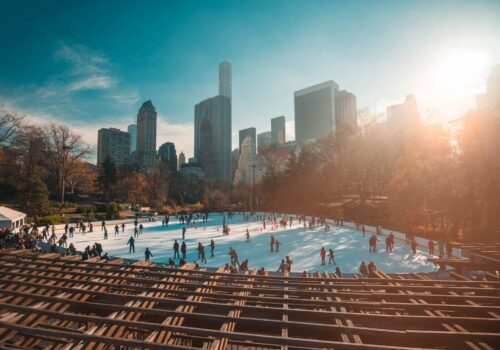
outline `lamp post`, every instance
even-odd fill
[[[254,164],[252,164],[252,182],[253,186],[252,191],[252,214],[253,212],[256,204],[255,197],[255,171],[256,165]]]
[[[63,156],[62,160],[61,179],[61,204],[64,204],[65,184],[66,170],[66,164],[68,153],[68,151],[72,149],[73,148],[64,144],[63,144],[62,148]]]

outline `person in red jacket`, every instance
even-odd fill
[[[326,265],[326,260],[325,262],[326,254],[326,249],[323,247],[322,246],[320,253],[321,261],[321,265]]]

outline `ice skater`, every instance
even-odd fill
[[[369,240],[369,252],[376,252],[377,250],[377,239],[375,235],[372,235]]]
[[[129,244],[129,253],[135,253],[135,239],[131,236],[128,241],[127,244],[128,246]]]
[[[151,256],[152,258],[153,256],[153,255],[149,249],[150,248],[146,248],[145,253],[144,251],[145,257],[145,261],[149,261]]]
[[[185,241],[183,241],[181,245],[181,251],[183,259],[186,259],[187,247]]]
[[[173,246],[174,254],[174,260],[177,256],[177,258],[180,258],[179,251],[179,244],[176,239]]]
[[[334,257],[334,251],[331,247],[329,250],[329,264],[331,264],[333,260],[334,265],[336,265],[336,263]]]
[[[326,250],[323,246],[320,251],[321,263],[321,265],[326,265]]]

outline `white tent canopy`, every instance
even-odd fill
[[[4,206],[0,206],[0,229],[4,228],[8,228],[14,231],[18,231],[20,227],[26,223],[26,214],[9,208]]]

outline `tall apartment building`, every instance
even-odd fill
[[[179,172],[181,169],[182,165],[186,163],[186,160],[185,155],[183,151],[181,151],[178,158],[178,168],[177,168]]]
[[[286,141],[285,117],[284,116],[280,116],[271,119],[271,144],[274,145],[280,145],[285,143]]]
[[[228,182],[232,182],[231,147],[232,114],[231,109],[231,63],[223,61],[219,66],[219,95],[202,101],[195,105],[195,123],[194,148],[195,156],[204,168],[207,178]]]
[[[329,81],[294,92],[295,126],[295,135],[296,141],[300,144],[311,140],[315,140],[335,132],[336,128],[335,105],[335,98],[339,89],[338,85],[333,81]]]
[[[136,152],[137,130],[137,125],[135,124],[130,124],[127,129],[127,130],[130,135],[130,153]]]
[[[255,159],[256,155],[256,128],[252,127],[251,128],[243,129],[239,131],[239,151],[241,155],[242,144],[244,140],[248,138],[249,139],[248,143],[249,151],[253,158]]]
[[[340,90],[335,99],[335,106],[336,128],[338,130],[342,130],[346,132],[351,133],[355,132],[358,128],[357,121],[357,104],[355,95],[345,90]]]
[[[158,150],[158,157],[163,163],[167,165],[168,169],[172,172],[176,172],[177,170],[177,155],[176,151],[175,144],[171,142],[166,142],[161,145]]]
[[[500,115],[500,65],[496,65],[491,67],[490,73],[487,80],[486,87],[486,93],[476,96],[476,104],[478,108],[490,110],[496,114],[494,115]]]
[[[392,105],[387,107],[387,111],[388,125],[392,128],[398,130],[405,128],[410,128],[416,124],[420,122],[420,115],[418,107],[416,100],[414,96],[410,94],[406,96],[404,103]]]
[[[117,166],[121,167],[128,166],[130,154],[130,143],[131,141],[129,132],[122,131],[116,128],[103,128],[98,131],[98,138],[97,161],[98,165],[103,163],[108,156]]]
[[[219,95],[227,97],[231,99],[232,97],[232,68],[231,63],[227,62],[228,61],[224,61],[219,64]]]
[[[260,154],[264,152],[268,149],[269,149],[272,143],[272,132],[270,131],[266,131],[268,132],[263,132],[258,134],[257,137],[257,141],[258,153]]]
[[[156,140],[157,118],[157,113],[150,99],[149,101],[144,102],[137,115],[137,143],[136,147],[137,161],[140,168],[144,171],[149,171],[154,167],[156,159]]]

